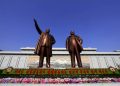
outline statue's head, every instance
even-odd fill
[[[71,30],[70,35],[74,35],[76,34],[72,31]]]
[[[44,32],[49,33],[50,31],[50,29],[46,29],[46,31]]]

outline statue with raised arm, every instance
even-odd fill
[[[54,37],[50,34],[50,29],[46,29],[45,33],[44,31],[43,33],[42,31],[39,27],[36,20],[34,19],[35,26],[37,31],[40,35],[38,42],[35,49],[35,54],[39,55],[40,56],[39,59],[39,66],[38,67],[42,68],[43,66],[43,61],[45,56],[46,58],[46,67],[49,68],[50,68],[50,58],[52,55],[52,46],[55,42],[55,41]]]
[[[66,48],[69,52],[71,57],[71,67],[74,68],[75,68],[75,55],[76,57],[77,63],[79,68],[83,67],[82,66],[82,64],[80,54],[83,49],[82,44],[83,41],[79,36],[75,35],[75,33],[71,31],[70,34],[70,35],[71,36],[67,37],[66,42]]]

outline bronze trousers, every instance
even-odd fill
[[[49,52],[49,48],[45,46],[41,47],[41,52],[39,60],[39,67],[43,67],[43,63],[45,54],[46,54],[46,67],[49,68],[50,68],[50,59]]]
[[[75,66],[75,58],[76,56],[77,64],[79,68],[82,67],[81,57],[80,54],[77,49],[75,49],[70,53],[71,59],[71,67],[74,68],[75,68],[76,64]]]

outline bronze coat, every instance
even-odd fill
[[[83,40],[78,36],[75,35],[74,38],[75,36],[75,40],[77,44],[76,47],[79,53],[83,50],[82,44]],[[72,40],[70,35],[66,40],[66,48],[69,52],[70,54],[72,52],[74,47],[70,45],[72,45]]]
[[[41,47],[44,47],[43,42],[43,37],[45,34],[46,33],[42,32],[39,39],[35,49],[35,53],[39,55],[41,55]],[[46,48],[49,48],[49,55],[51,58],[52,54],[52,46],[55,42],[55,41],[54,37],[50,34],[48,34],[48,41],[46,45],[47,45]],[[44,57],[46,57],[47,53],[46,55],[46,51],[44,54]]]

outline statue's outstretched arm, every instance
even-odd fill
[[[36,20],[34,19],[35,26],[38,33],[41,34],[42,32],[38,25]]]

